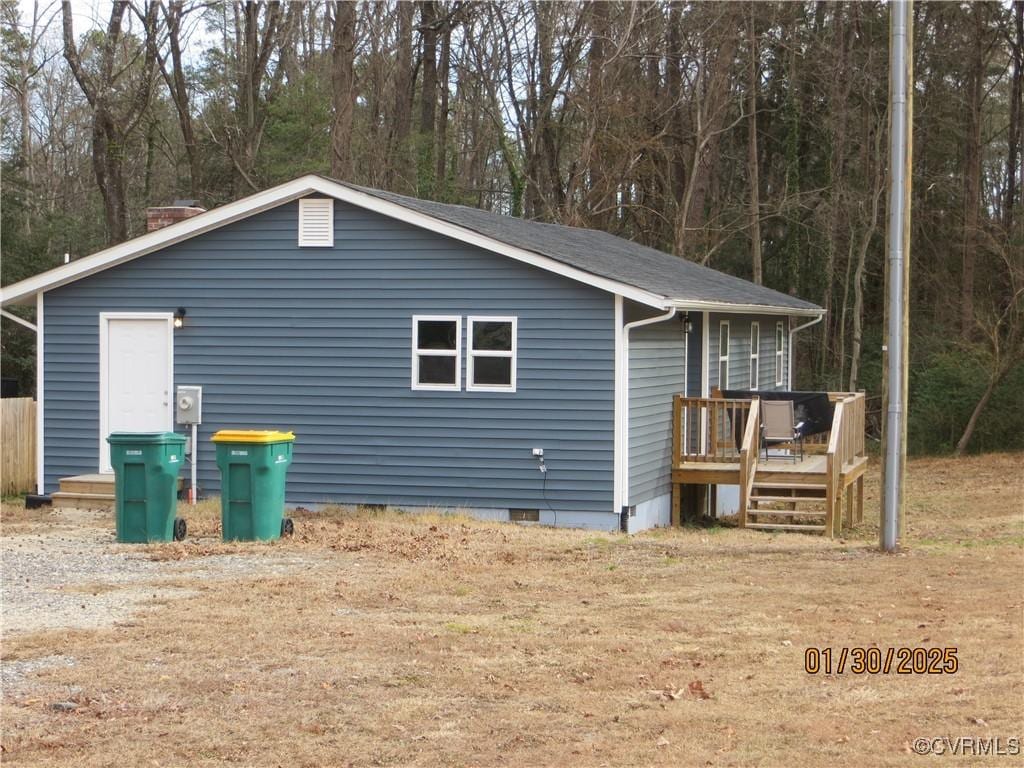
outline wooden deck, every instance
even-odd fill
[[[834,406],[833,423],[826,439],[807,447],[802,458],[793,459],[797,446],[781,446],[766,458],[760,446],[760,400],[736,400],[675,396],[673,405],[672,524],[681,524],[684,489],[689,488],[688,498],[700,508],[714,498],[718,484],[740,487],[739,522],[743,527],[814,532],[832,536],[840,535],[844,523],[849,526],[863,519],[863,477],[868,461],[864,446],[864,393],[829,393]]]

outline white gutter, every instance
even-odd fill
[[[620,377],[615,390],[621,394],[616,401],[620,412],[617,414],[619,426],[619,444],[616,448],[616,454],[620,456],[619,491],[616,511],[620,512],[628,505],[629,493],[629,333],[634,328],[666,321],[671,319],[677,314],[678,308],[672,307],[664,314],[625,323],[621,326],[620,347],[620,363],[618,367]]]
[[[789,353],[787,363],[787,389],[793,391],[793,380],[794,336],[799,331],[810,327],[820,322],[823,318],[825,314],[820,314],[812,320],[789,330]]]
[[[0,309],[0,316],[4,317],[29,329],[34,332],[38,332],[38,326],[4,309]]]
[[[713,302],[694,300],[671,300],[666,302],[665,306],[683,310],[690,309],[713,312],[797,316],[816,316],[820,318],[824,314],[824,310],[819,308],[810,308],[804,309],[765,305]]]

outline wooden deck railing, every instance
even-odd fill
[[[841,477],[846,467],[865,455],[865,394],[861,392],[847,395],[835,401],[833,421],[826,453],[826,528],[834,535],[840,535],[842,518],[839,502],[842,494]]]
[[[751,403],[740,449],[740,501],[739,514],[741,527],[746,527],[748,504],[752,492],[760,450],[760,400],[755,398]]]
[[[739,463],[742,443],[751,421],[752,400],[703,398],[675,395],[673,401],[673,467],[685,462],[716,462]],[[756,443],[757,414],[755,410],[754,431]]]

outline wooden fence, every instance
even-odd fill
[[[2,398],[0,402],[0,494],[11,495],[26,492],[36,492],[36,404],[32,398]]]

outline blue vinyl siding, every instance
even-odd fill
[[[701,397],[703,340],[703,312],[690,312],[691,330],[687,342],[687,395],[691,397]]]
[[[668,321],[636,328],[631,331],[629,351],[629,505],[635,505],[670,493],[670,461],[672,430],[672,396],[684,391],[686,368],[685,337],[680,319],[674,318]]]
[[[210,435],[220,428],[285,428],[298,433],[287,493],[290,503],[343,502],[492,508],[522,507],[612,515],[614,334],[613,297],[607,293],[341,202],[335,202],[335,247],[297,248],[297,203],[292,202],[46,293],[45,298],[45,418],[46,488],[53,491],[60,477],[96,471],[98,459],[98,313],[187,309],[186,326],[174,334],[174,384],[202,385],[204,402],[199,444],[199,480],[204,492],[218,494],[219,484]],[[465,337],[463,341],[463,392],[413,391],[410,386],[411,318],[414,314],[513,315],[518,317],[518,385],[516,393],[465,392]],[[533,447],[544,447],[548,473],[545,499]]]
[[[752,389],[749,372],[751,345],[750,322],[758,321],[760,330],[759,356],[760,376],[760,389],[767,391],[782,390],[786,389],[785,372],[788,362],[788,323],[786,319],[777,315],[724,314],[710,313],[709,340],[710,388],[741,390]],[[719,381],[719,340],[721,321],[728,321],[730,330],[729,367],[729,382],[724,386]],[[783,324],[783,383],[776,386],[776,325],[781,320]]]

